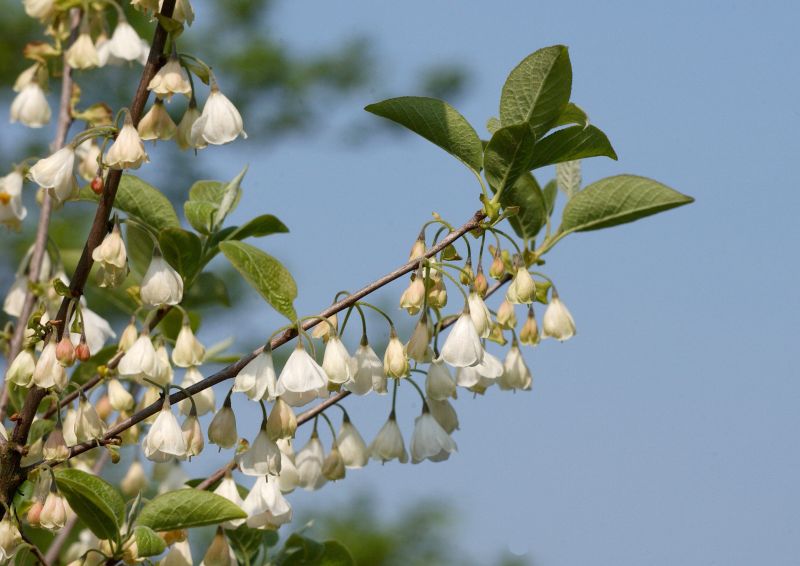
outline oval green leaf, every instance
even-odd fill
[[[276,217],[270,214],[265,214],[252,219],[245,224],[231,231],[225,238],[231,240],[242,240],[251,237],[261,237],[279,233],[288,233],[289,229]]]
[[[534,136],[527,124],[518,124],[501,128],[495,132],[485,149],[484,157],[485,175],[487,180],[494,191],[503,191],[514,184],[521,175],[530,169],[528,165],[532,159],[535,142]]]
[[[634,221],[638,219],[693,202],[693,198],[678,192],[652,179],[631,175],[620,175],[603,179],[589,185],[570,199],[564,210],[560,229],[562,233],[596,230]]]
[[[233,266],[239,271],[247,282],[260,293],[265,300],[280,313],[293,322],[298,319],[293,304],[297,294],[297,289],[295,281],[289,271],[277,260],[254,246],[239,241],[228,241],[220,243],[220,249]]]
[[[540,138],[557,123],[569,100],[571,92],[572,70],[567,48],[561,44],[538,50],[527,57],[511,71],[502,89],[500,104],[500,119],[503,126],[525,123],[529,125],[536,139]]]
[[[137,553],[139,557],[155,556],[161,554],[166,548],[165,541],[152,529],[146,526],[139,525],[134,528],[134,535],[137,546]]]
[[[554,132],[537,142],[532,153],[532,157],[527,169],[531,170],[563,162],[593,157],[604,156],[617,160],[617,155],[606,135],[600,130],[594,126],[572,126]]]
[[[216,524],[235,519],[246,518],[246,513],[238,506],[223,497],[207,491],[186,488],[165,493],[157,496],[143,507],[137,519],[137,525],[145,526],[157,531],[164,531]]]
[[[98,538],[113,540],[117,538],[124,518],[125,504],[121,494],[110,484],[101,478],[77,469],[56,469],[55,474],[56,482],[60,491],[76,514]]]
[[[194,233],[178,228],[170,228],[160,232],[158,237],[161,250],[166,261],[183,277],[186,282],[191,282],[201,267],[201,260],[202,244],[199,238]]]
[[[180,221],[170,201],[156,188],[144,181],[132,175],[124,174],[121,179],[114,203],[114,207],[125,212],[156,231],[171,227],[180,227]],[[80,191],[78,199],[99,202],[99,196],[85,188]]]
[[[519,207],[518,213],[508,218],[509,222],[517,235],[522,238],[533,240],[547,221],[548,213],[547,203],[538,183],[532,174],[525,172],[512,186],[507,188],[501,195],[500,201],[504,209],[510,207]]]
[[[404,126],[443,149],[460,160],[476,173],[482,170],[482,145],[477,133],[465,118],[449,104],[439,99],[407,96],[390,99],[366,106],[365,110]]]

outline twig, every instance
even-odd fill
[[[100,244],[105,235],[113,204],[122,174],[121,170],[112,169],[108,174],[104,191],[97,208],[91,228],[80,259],[71,280],[69,297],[64,298],[55,319],[61,321],[58,327],[60,337],[68,326],[65,322],[67,308],[71,300],[81,297],[93,263],[91,255],[95,247]],[[168,34],[159,21],[156,27],[147,62],[142,73],[137,90],[130,107],[131,117],[135,126],[141,118],[149,93],[147,87],[150,81],[162,64],[162,57]],[[14,494],[25,478],[20,466],[21,457],[18,453],[4,447],[0,456],[0,497],[8,504],[12,501]],[[46,394],[45,390],[35,387],[29,390],[9,443],[22,445],[26,443],[32,422],[39,405]],[[160,11],[164,16],[171,17],[177,0],[165,0]],[[4,510],[0,508],[0,515],[4,514]]]
[[[359,300],[395,280],[417,269],[420,261],[414,259],[334,304],[303,324],[303,330],[309,330],[321,321],[351,306]],[[206,389],[234,377],[264,349],[261,347],[230,365],[193,385],[170,395],[169,402],[174,404]],[[100,441],[106,441],[116,437],[124,431],[158,412],[162,406],[162,401],[159,400],[139,411],[110,429]],[[485,216],[481,210],[462,226],[452,232],[438,244],[426,252],[425,256],[430,257],[438,253],[449,245],[469,232],[479,227]],[[271,348],[275,349],[286,343],[297,335],[296,329],[290,329],[271,340]],[[97,441],[80,443],[71,447],[68,460],[97,446]],[[47,462],[48,465],[55,466],[58,462]],[[39,462],[30,467],[39,466]]]
[[[28,269],[28,280],[32,283],[38,282],[41,275],[41,268],[47,247],[50,219],[52,208],[52,200],[49,192],[44,190],[33,250]],[[70,104],[73,84],[72,69],[67,63],[65,56],[64,61],[61,85],[61,92],[56,134],[53,141],[51,149],[55,152],[64,146],[69,129],[73,121]],[[34,309],[37,298],[29,287],[26,292],[21,312],[17,320],[9,346],[7,369],[21,350],[28,321]],[[81,17],[81,12],[79,8],[73,8],[70,12],[70,23],[71,35],[68,43],[65,47],[73,42],[79,29]],[[5,379],[0,397],[0,423],[5,419],[9,395],[8,383]]]

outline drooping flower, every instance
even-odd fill
[[[414,275],[412,280],[409,285],[402,294],[400,300],[400,307],[406,310],[412,316],[419,312],[423,305],[426,291],[423,277],[420,271]]]
[[[278,475],[280,473],[281,455],[280,451],[277,445],[268,435],[264,423],[253,441],[245,451],[237,455],[236,459],[239,469],[243,474],[251,476]]]
[[[320,488],[327,482],[327,478],[323,475],[322,471],[324,460],[324,449],[316,431],[313,431],[308,443],[297,453],[295,460],[298,476],[298,486],[302,487],[307,490],[312,491]]]
[[[127,471],[120,484],[121,489],[124,494],[129,497],[132,497],[144,490],[148,484],[148,480],[141,462],[137,458],[129,466]]]
[[[297,422],[295,413],[288,404],[279,397],[277,397],[267,420],[266,429],[269,438],[275,441],[286,438],[293,438],[297,428]]]
[[[396,420],[394,412],[392,412],[387,421],[383,426],[369,447],[370,455],[373,460],[377,460],[384,463],[396,459],[401,463],[406,463],[408,458],[402,434]]]
[[[297,487],[299,480],[299,475],[295,463],[295,455],[289,438],[276,440],[281,453],[281,471],[278,478],[280,489],[283,493],[287,493],[291,492]]]
[[[262,400],[274,400],[277,381],[271,350],[266,346],[265,349],[261,352],[243,368],[236,376],[233,387],[233,392],[241,392],[246,394],[249,399],[255,401]]]
[[[283,496],[280,489],[278,480],[260,476],[243,502],[243,509],[248,515],[247,526],[251,528],[274,529],[283,524],[290,522],[292,518],[292,508]]]
[[[171,384],[174,373],[166,347],[160,336],[156,341],[157,344],[155,348],[156,354],[156,373],[153,381],[161,386],[165,386]]]
[[[106,424],[99,416],[95,408],[86,397],[81,396],[78,406],[77,416],[75,423],[75,436],[79,442],[84,442],[96,440],[102,438],[106,430]]]
[[[127,255],[125,244],[122,238],[119,223],[115,220],[114,225],[111,232],[107,233],[100,245],[95,248],[92,253],[92,259],[98,263],[99,269],[100,287],[115,287],[121,284],[128,274]]]
[[[560,299],[554,288],[552,297],[543,317],[542,332],[542,336],[554,338],[560,341],[565,341],[576,335],[576,327],[573,319],[569,311]]]
[[[18,273],[4,300],[3,310],[7,315],[14,317],[19,317],[22,311],[23,306],[28,287],[28,279],[24,274]]]
[[[369,457],[369,450],[363,438],[357,429],[352,423],[346,414],[340,428],[336,439],[336,443],[344,465],[348,468],[362,468],[367,464]]]
[[[519,337],[520,343],[528,345],[535,345],[539,343],[540,339],[539,332],[533,309],[529,308],[528,316],[525,323],[521,329]]]
[[[195,456],[199,455],[203,451],[204,445],[204,439],[202,429],[196,411],[192,411],[182,424],[181,428],[187,450],[185,456],[190,459]]]
[[[46,158],[41,159],[30,168],[29,175],[33,181],[43,188],[52,190],[55,197],[61,202],[72,196],[75,186],[73,170],[75,158],[75,152],[72,146],[68,145]]]
[[[52,490],[47,496],[39,518],[40,526],[52,531],[58,531],[65,525],[67,517],[65,502],[64,497]]]
[[[431,335],[427,318],[427,314],[423,313],[416,325],[408,342],[405,349],[406,353],[409,358],[419,362],[424,362],[429,361],[432,356],[432,351],[429,346]]]
[[[134,126],[129,113],[126,113],[123,125],[119,131],[115,140],[106,153],[104,163],[109,167],[115,169],[137,169],[144,163],[149,161],[142,139]]]
[[[456,444],[425,406],[421,415],[416,418],[411,443],[411,449],[412,463],[419,463],[426,459],[435,462],[446,460],[457,448]]]
[[[32,380],[36,365],[36,361],[32,348],[23,348],[14,359],[7,370],[6,377],[7,381],[21,387],[28,388],[34,384]]]
[[[10,560],[16,553],[23,541],[18,526],[13,522],[8,513],[7,513],[0,522],[0,561]]]
[[[43,456],[46,460],[59,462],[65,460],[69,457],[69,450],[66,444],[61,423],[57,423],[49,435],[42,447],[42,452]]]
[[[305,350],[300,339],[297,345],[284,366],[277,381],[276,395],[281,397],[292,406],[302,406],[315,398],[327,396],[327,377],[323,369]]]
[[[90,138],[81,143],[76,149],[76,155],[80,160],[78,167],[78,174],[87,181],[92,181],[98,174],[98,169],[100,165],[102,152],[100,146],[95,142],[94,138]]]
[[[142,381],[145,377],[152,380],[156,378],[157,372],[157,362],[155,350],[149,335],[147,332],[143,332],[136,340],[123,356],[117,368],[120,376],[127,378]]]
[[[99,57],[95,46],[88,31],[82,31],[75,41],[65,53],[66,61],[69,66],[76,69],[88,69],[99,66]]]
[[[229,396],[224,402],[223,406],[216,414],[209,425],[208,432],[208,437],[210,442],[217,445],[221,448],[229,449],[235,446],[238,440],[238,436],[236,424],[236,418],[231,406]]]
[[[326,342],[330,336],[338,331],[338,318],[336,313],[325,319],[320,319],[318,324],[313,327],[311,334],[313,338],[321,339]]]
[[[177,56],[173,54],[164,66],[157,72],[148,85],[148,90],[161,97],[166,97],[169,101],[174,94],[184,94],[187,98],[191,96],[192,89],[187,72],[181,65]]]
[[[526,267],[519,266],[512,280],[507,291],[506,297],[509,302],[516,304],[528,304],[533,302],[536,292],[535,283]]]
[[[187,449],[181,427],[171,409],[168,396],[166,396],[161,409],[156,419],[142,443],[142,447],[145,457],[156,462],[166,462],[173,458],[182,458],[186,455]]]
[[[192,127],[201,115],[201,113],[197,108],[196,101],[192,98],[187,109],[177,127],[176,134],[176,143],[181,150],[185,150],[194,147],[191,136]]]
[[[10,108],[10,123],[20,123],[31,128],[40,128],[48,124],[51,118],[52,112],[43,89],[37,82],[31,82],[24,87],[15,97]]]
[[[118,344],[118,351],[127,352],[135,343],[138,338],[138,332],[135,323],[137,318],[132,317],[128,325],[124,328]]]
[[[491,316],[488,308],[483,300],[476,291],[472,291],[469,295],[468,299],[470,315],[477,332],[480,337],[485,338],[489,335],[492,323]]]
[[[53,388],[60,390],[66,386],[67,380],[65,369],[59,362],[56,355],[57,344],[55,336],[52,336],[44,347],[40,356],[36,363],[32,378],[33,384],[43,389]]]
[[[529,389],[532,384],[532,375],[524,360],[521,352],[516,342],[514,342],[506,355],[504,362],[504,371],[498,382],[499,387],[504,390]]]
[[[501,328],[508,329],[512,329],[516,327],[517,321],[514,305],[506,299],[498,306],[496,322]]]
[[[467,367],[475,365],[481,361],[484,351],[480,338],[471,317],[469,307],[465,306],[464,310],[452,328],[441,350],[441,357],[445,362],[454,367]]]
[[[140,59],[142,52],[142,42],[140,37],[130,24],[126,20],[121,20],[116,26],[108,43],[109,54],[118,59],[126,61],[136,61]]]
[[[401,378],[407,376],[409,372],[409,365],[404,346],[398,337],[393,326],[390,330],[390,338],[384,356],[383,368],[384,372],[387,377]]]
[[[352,376],[351,371],[351,365],[349,353],[339,337],[335,334],[330,336],[325,346],[322,365],[323,370],[327,376],[330,383],[337,384],[343,384],[350,380]]]
[[[15,170],[0,179],[0,224],[4,225],[15,230],[19,229],[22,221],[27,215],[27,210],[22,201],[22,194],[23,178],[19,170]]]
[[[183,291],[184,287],[182,278],[166,261],[161,255],[160,250],[156,248],[149,266],[142,280],[140,291],[140,296],[144,304],[156,308],[175,305],[180,303],[183,297]]]
[[[43,20],[49,17],[54,12],[54,0],[23,0],[23,4],[26,14],[31,18]]]
[[[188,540],[178,541],[172,544],[169,551],[164,558],[159,563],[160,566],[192,566],[194,563],[192,559],[191,548]]]
[[[343,386],[352,393],[359,395],[365,395],[372,390],[374,381],[386,380],[386,376],[383,372],[383,365],[380,359],[369,344],[366,335],[362,337],[360,346],[356,351],[351,361],[353,378]]]
[[[224,534],[222,527],[218,527],[217,532],[213,539],[211,544],[205,554],[200,566],[235,566],[237,563],[233,550],[228,542],[227,538]]]
[[[431,399],[427,399],[427,403],[431,413],[437,421],[448,434],[451,434],[459,428],[458,416],[449,400],[444,400],[438,401]]]
[[[129,411],[133,409],[135,405],[135,400],[118,379],[111,379],[108,383],[108,395],[111,406],[117,411],[121,412],[125,411]]]
[[[323,461],[322,474],[330,481],[337,481],[345,478],[346,472],[345,465],[337,444],[335,440],[330,451]]]
[[[215,395],[213,389],[209,387],[191,396],[194,400],[198,416],[202,416],[215,410]],[[187,369],[180,386],[185,389],[190,387],[201,381],[203,377],[199,370],[194,366]],[[188,398],[178,402],[180,413],[184,415],[189,415],[192,407],[191,403]]]
[[[155,102],[148,112],[144,115],[137,126],[137,130],[142,140],[169,140],[173,138],[177,131],[177,126],[174,122],[165,108],[163,100],[156,98]]]
[[[203,147],[205,144],[220,145],[231,142],[241,135],[244,139],[248,137],[244,130],[242,118],[238,110],[228,98],[221,93],[212,75],[211,84],[211,91],[200,116],[193,124],[191,134],[192,145],[197,148]]]
[[[180,330],[176,339],[175,347],[172,353],[172,360],[175,366],[186,368],[192,366],[198,366],[202,364],[205,353],[205,348],[195,336],[188,321],[184,320]]]
[[[426,395],[430,398],[436,400],[443,400],[451,397],[456,398],[456,383],[440,356],[429,365],[426,381]]]

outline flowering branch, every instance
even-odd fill
[[[57,325],[59,339],[68,326],[66,322],[67,311],[72,299],[76,299],[81,296],[93,264],[92,251],[100,244],[106,233],[111,212],[122,175],[122,169],[112,169],[109,173],[84,249],[71,280],[69,296],[64,298],[53,323]],[[20,466],[21,454],[12,447],[25,445],[31,426],[39,405],[46,395],[46,391],[38,387],[34,387],[29,390],[10,439],[0,454],[0,498],[7,504],[11,502],[17,489],[25,479]],[[141,119],[145,104],[149,95],[148,85],[162,64],[162,56],[168,35],[167,30],[159,23],[156,27],[147,62],[144,68],[134,97],[130,107],[130,115],[135,125]],[[171,17],[177,0],[164,0],[161,12],[165,17]]]
[[[352,306],[361,299],[397,279],[417,269],[419,265],[419,260],[412,260],[364,287],[360,290],[340,300],[314,317],[301,324],[304,331],[317,325],[324,319]],[[233,378],[265,348],[261,347],[218,372],[182,390],[172,394],[169,398],[170,404],[174,404],[217,384]],[[101,439],[82,443],[72,446],[67,459],[72,458],[111,440],[133,426],[155,414],[162,408],[163,402],[158,400],[110,428]],[[480,228],[485,216],[483,211],[478,211],[461,227],[453,231],[439,243],[425,252],[425,257],[432,257],[471,231]],[[285,331],[271,341],[271,348],[275,349],[297,336],[297,330],[292,328]],[[316,412],[305,418],[307,420],[345,396],[340,393],[320,405],[326,407],[311,409]],[[49,465],[54,466],[60,462],[45,462]]]

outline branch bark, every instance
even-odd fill
[[[59,339],[67,326],[65,322],[67,308],[71,298],[77,299],[81,296],[93,264],[91,254],[95,247],[100,244],[106,232],[113,204],[122,174],[122,170],[111,170],[108,174],[104,191],[100,201],[81,256],[71,280],[70,289],[71,297],[65,297],[59,309],[56,319],[62,322],[58,326]],[[46,391],[35,386],[28,393],[11,437],[0,453],[0,497],[6,505],[10,504],[18,487],[26,478],[20,466],[21,454],[12,447],[26,445],[31,425]],[[135,126],[141,118],[149,93],[147,87],[152,78],[163,63],[163,55],[168,33],[159,21],[156,27],[147,62],[142,73],[136,92],[130,107],[130,114]],[[161,10],[162,15],[171,17],[177,0],[165,0]],[[0,516],[5,513],[4,509],[0,509]]]

